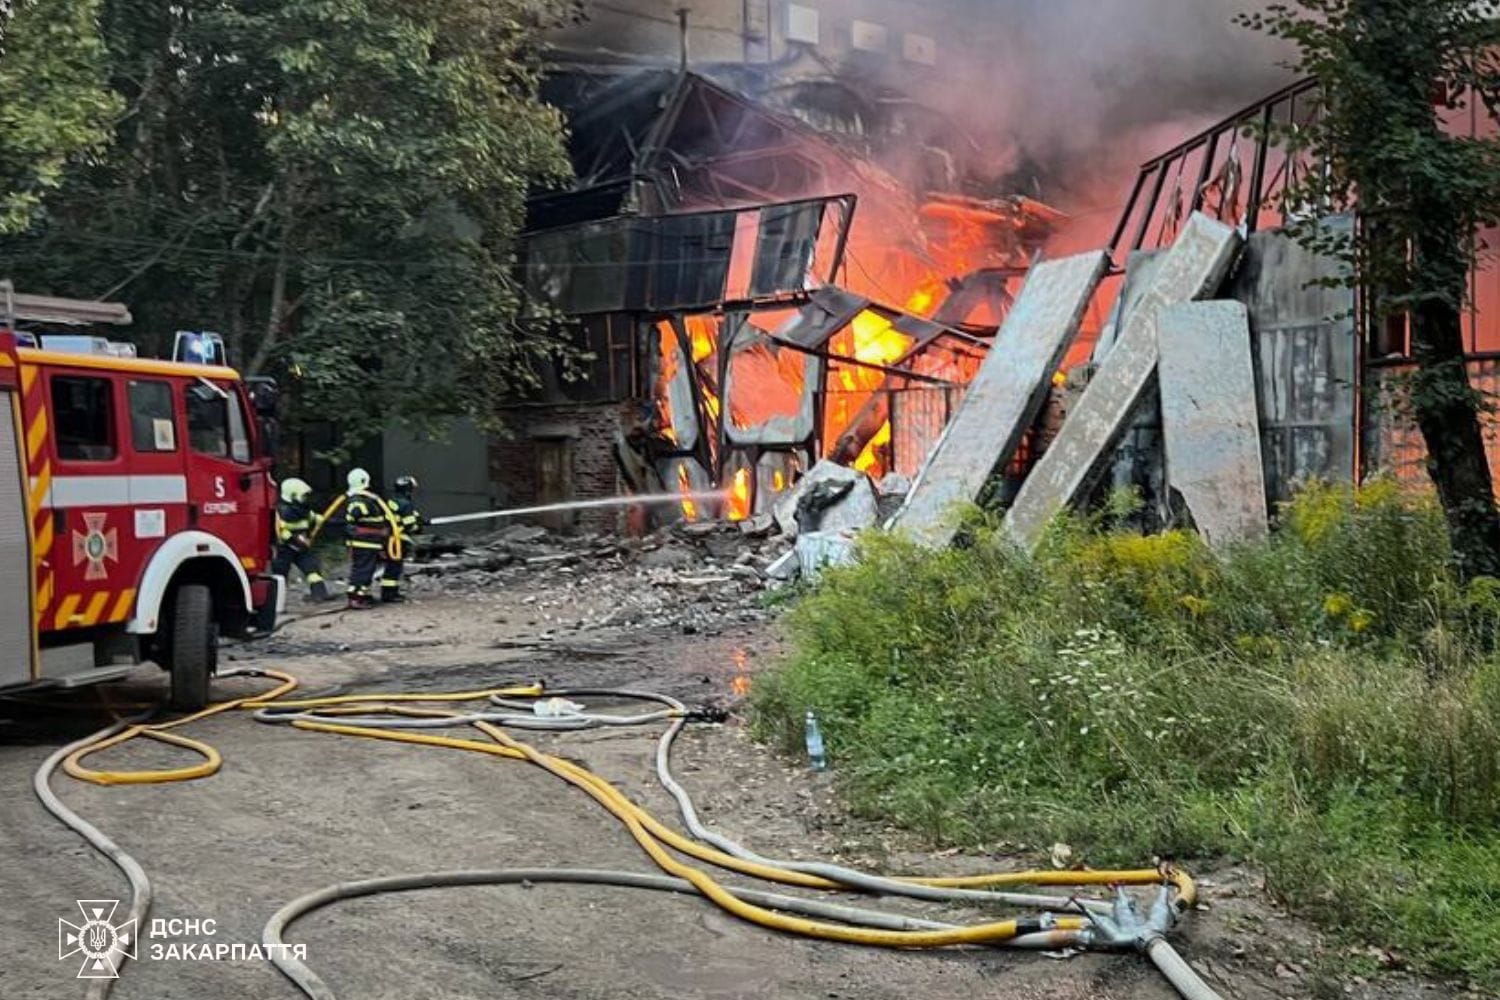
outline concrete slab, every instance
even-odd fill
[[[795,549],[802,579],[815,583],[820,577],[823,570],[829,567],[853,565],[856,561],[854,539],[851,533],[832,531],[808,532],[798,536]]]
[[[797,521],[797,513],[804,497],[826,484],[834,488],[847,487],[846,494],[822,511],[817,523],[817,530],[828,532],[846,530],[857,531],[872,526],[877,518],[878,503],[874,488],[868,476],[862,472],[823,459],[774,503],[773,514],[783,534],[795,538],[801,529]]]
[[[1236,231],[1197,212],[1189,221],[1170,251],[1164,256],[1151,282],[1119,330],[1118,339],[1054,441],[1029,474],[1004,521],[1004,529],[1016,543],[1028,549],[1035,546],[1053,516],[1079,498],[1110,451],[1156,373],[1158,355],[1156,329],[1158,316],[1166,306],[1203,297],[1216,291],[1225,278],[1239,249],[1240,239]]]
[[[1181,499],[1199,532],[1216,548],[1263,538],[1267,532],[1267,506],[1248,313],[1243,303],[1230,301],[1182,303],[1162,310],[1157,326],[1160,394],[1168,489]]]
[[[949,510],[957,503],[975,501],[993,474],[1011,460],[1044,401],[1050,380],[1061,362],[1108,262],[1105,252],[1093,252],[1038,264],[1031,272],[979,372],[919,473],[904,504],[887,527],[905,531],[922,544],[936,549],[951,544],[955,531]]]

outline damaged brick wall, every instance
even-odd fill
[[[600,404],[565,404],[509,408],[502,412],[509,434],[491,438],[489,450],[490,474],[503,506],[526,506],[569,500],[605,499],[625,493],[613,449],[618,433],[633,417],[640,404],[608,403]],[[624,511],[605,509],[542,515],[532,519],[555,530],[612,531],[622,530]]]

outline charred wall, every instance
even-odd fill
[[[491,439],[489,450],[490,475],[500,496],[502,506],[530,506],[569,500],[605,499],[622,495],[624,488],[614,450],[617,440],[639,410],[639,403],[560,403],[510,408],[504,413],[508,428],[506,436]],[[558,531],[616,531],[625,528],[625,511],[605,508],[538,516],[534,520]]]

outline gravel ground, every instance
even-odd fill
[[[254,944],[267,917],[289,898],[338,880],[436,869],[521,866],[654,868],[620,825],[581,794],[529,765],[484,756],[267,727],[233,712],[195,725],[189,731],[224,753],[223,771],[203,781],[166,785],[99,787],[56,778],[63,798],[137,857],[156,883],[156,917],[216,920],[216,935],[178,941]],[[306,943],[309,962],[343,998],[868,997],[1120,998],[1164,1000],[1174,995],[1143,959],[1130,955],[1047,956],[973,950],[919,953],[871,950],[784,937],[741,922],[697,899],[622,889],[542,886],[430,890],[347,902],[295,924],[287,938]],[[275,668],[297,675],[307,689],[455,691],[544,677],[551,685],[644,686],[693,702],[733,706],[737,682],[773,662],[780,642],[748,573],[723,589],[697,559],[612,553],[419,578],[414,603],[361,614],[337,612],[295,621],[269,640],[226,650],[224,666]],[[147,666],[124,682],[29,703],[0,701],[0,786],[9,791],[0,818],[1,999],[82,997],[76,959],[57,958],[57,920],[77,916],[76,899],[120,898],[126,887],[118,872],[41,809],[29,790],[32,772],[55,747],[106,724],[110,711],[160,697],[164,675]],[[770,855],[837,858],[890,872],[962,872],[1036,864],[1023,850],[989,857],[926,853],[906,836],[848,817],[837,804],[831,778],[778,759],[750,741],[738,715],[725,724],[692,726],[678,743],[676,769],[709,823]],[[1464,996],[1461,989],[1390,974],[1375,982],[1314,980],[1319,938],[1267,901],[1253,873],[1228,867],[1205,874],[1205,904],[1179,934],[1182,951],[1230,998]],[[144,960],[127,965],[113,995],[121,1000],[297,997],[295,989],[265,961]],[[668,822],[677,816],[652,772],[655,730],[618,730],[531,738],[537,745],[585,763]],[[96,767],[169,766],[182,758],[173,748],[138,741],[97,761]],[[215,682],[215,698],[247,694],[266,682],[237,678]]]

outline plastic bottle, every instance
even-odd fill
[[[823,771],[827,769],[827,761],[823,737],[816,717],[813,711],[808,710],[805,717],[805,741],[810,765],[813,771]]]

